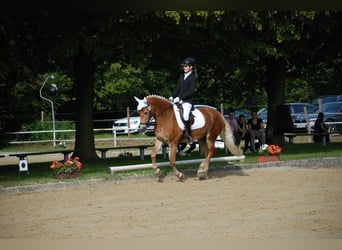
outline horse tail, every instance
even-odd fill
[[[242,152],[239,147],[236,146],[234,140],[234,136],[230,126],[226,120],[222,117],[222,118],[224,121],[224,127],[221,133],[220,134],[221,139],[223,140],[225,144],[228,149],[233,155],[238,156],[242,155]]]

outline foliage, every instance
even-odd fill
[[[79,172],[82,166],[82,164],[79,160],[79,157],[74,157],[76,158],[68,158],[68,160],[66,161],[61,162],[57,161],[53,161],[50,166],[50,169],[52,169],[54,175],[55,174],[70,173]]]
[[[166,70],[160,71],[145,70],[144,68],[137,68],[130,64],[120,62],[106,63],[102,66],[105,69],[102,75],[97,74],[97,79],[95,87],[95,106],[96,110],[118,110],[127,107],[134,107],[136,103],[132,96],[138,96],[142,97],[151,94],[157,94],[161,95],[165,94],[169,95],[168,86],[171,86],[167,82],[168,73]]]
[[[34,131],[51,130],[53,129],[52,122],[50,121],[35,121],[35,122],[22,125],[22,130],[20,131]],[[18,140],[22,140],[24,137],[26,141],[27,140],[44,140],[51,139],[52,137],[52,133],[34,133],[30,134],[20,135],[20,139],[18,136]],[[70,130],[75,129],[75,125],[74,122],[68,121],[58,121],[55,125],[56,130]],[[74,133],[66,132],[59,132],[57,133],[56,134],[57,139],[61,140],[64,139],[71,139],[74,137]],[[50,114],[46,114],[46,116],[50,117]]]

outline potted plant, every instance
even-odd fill
[[[53,177],[57,179],[68,178],[72,178],[77,177],[81,175],[81,171],[82,163],[78,160],[80,160],[78,156],[74,158],[68,158],[68,160],[63,162],[57,161],[53,161],[50,166],[50,170],[51,168],[53,172]]]
[[[279,161],[280,159],[280,154],[282,150],[278,145],[272,145],[262,144],[258,152],[259,154],[258,158],[258,162],[270,162]]]

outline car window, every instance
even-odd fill
[[[340,112],[341,107],[341,103],[327,103],[323,105],[322,106],[322,111],[325,112]]]

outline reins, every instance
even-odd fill
[[[167,111],[169,109],[171,109],[169,108],[173,106],[172,105],[170,106],[165,109],[160,113],[157,115],[155,115],[155,118],[159,117],[161,115]]]

